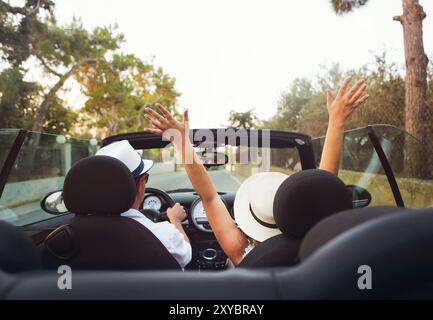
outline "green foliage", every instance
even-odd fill
[[[337,64],[328,69],[323,68],[320,76],[313,80],[299,79],[294,81],[288,91],[283,93],[280,99],[276,115],[264,123],[264,127],[273,129],[303,132],[316,137],[325,135],[327,129],[328,117],[326,102],[326,90],[330,88],[336,91],[342,83],[342,79],[350,74],[354,79],[353,83],[359,79],[365,79],[368,85],[368,93],[370,97],[367,103],[359,108],[349,121],[347,129],[363,127],[372,124],[390,124],[404,129],[405,84],[402,70],[394,63],[387,62],[385,53],[374,57],[373,62],[356,70],[343,71]],[[433,68],[433,62],[429,70],[429,85],[428,104],[430,108],[430,123],[433,123]]]
[[[311,99],[314,94],[313,84],[307,79],[295,79],[288,91],[282,94],[278,103],[278,111],[275,117],[265,122],[265,126],[278,130],[289,130],[294,131],[298,130],[298,123],[301,111]]]
[[[123,34],[116,34],[116,30],[110,27],[100,28],[99,27],[90,32],[85,29],[80,20],[74,19],[70,25],[64,26],[60,26],[53,22],[48,22],[34,35],[35,41],[33,47],[33,51],[37,58],[43,61],[49,69],[46,71],[54,70],[58,66],[69,68],[86,60],[102,58],[108,52],[118,49],[120,45],[124,40]]]
[[[23,74],[19,68],[9,68],[0,73],[0,128],[8,128],[12,127],[17,128],[24,127],[28,127],[29,117],[28,115],[34,105],[33,101],[37,95],[40,89],[36,83],[27,82],[23,80]]]
[[[174,111],[179,93],[174,89],[175,80],[164,73],[162,69],[143,62],[133,55],[125,55],[118,52],[125,37],[112,27],[98,27],[91,31],[86,30],[79,19],[74,19],[69,25],[63,26],[57,24],[54,14],[54,3],[49,0],[26,0],[22,6],[13,6],[10,1],[0,0],[0,64],[3,68],[0,73],[0,127],[20,127],[28,129],[39,128],[51,133],[68,133],[77,126],[81,128],[80,135],[93,136],[87,132],[95,125],[111,134],[142,129],[144,125],[144,106],[160,101]],[[73,77],[82,85],[82,91],[89,97],[79,116],[58,97],[67,80]],[[32,62],[32,68],[42,70],[44,77],[37,83],[24,80],[29,71],[24,66]],[[54,83],[51,87],[46,83]]]
[[[355,9],[363,6],[367,4],[369,0],[331,0],[332,5],[334,10],[337,14],[342,14],[353,11]]]
[[[233,110],[230,112],[229,117],[229,127],[239,129],[239,128],[246,129],[251,129],[256,127],[258,122],[258,119],[255,113],[255,109],[252,109],[246,112],[237,112]]]
[[[78,114],[70,108],[66,107],[63,101],[59,99],[54,99],[50,106],[44,125],[45,130],[47,133],[58,134],[68,134],[70,129],[76,122],[78,118]]]
[[[0,51],[6,60],[14,67],[18,67],[31,56],[31,47],[34,40],[33,36],[36,31],[44,28],[44,21],[41,20],[39,14],[44,14],[50,18],[54,5],[53,1],[47,0],[26,0],[23,7],[14,6],[8,1],[0,0]]]
[[[102,60],[95,64],[82,66],[77,78],[83,88],[83,92],[88,98],[83,110],[96,120],[96,126],[102,130],[105,135],[124,132],[141,131],[145,125],[144,108],[157,102],[162,103],[172,111],[176,109],[176,102],[179,94],[175,89],[175,80],[164,73],[161,68],[155,69],[151,64],[146,64],[134,55],[115,54],[110,60]]]

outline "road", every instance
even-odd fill
[[[20,225],[25,225],[44,220],[54,216],[45,213],[41,208],[40,205],[39,200],[19,207],[11,209],[0,207],[0,220],[3,220]],[[186,189],[193,189],[186,174],[183,170],[179,172],[173,172],[154,175],[151,175],[149,180],[148,187],[158,188],[164,191],[188,188]],[[221,170],[217,171],[208,171],[219,192],[236,192],[245,179],[244,177],[236,176],[227,171]]]
[[[185,172],[181,170],[181,172],[163,174],[155,175],[151,175],[148,185],[150,187],[157,188],[166,191],[185,188],[189,189],[193,188]],[[217,171],[209,171],[209,175],[210,175],[219,192],[236,192],[242,183],[245,179],[244,177],[236,176],[227,171],[223,170]]]

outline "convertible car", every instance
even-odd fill
[[[232,266],[216,240],[200,199],[192,187],[168,140],[146,133],[134,133],[109,137],[102,141],[81,139],[9,129],[0,130],[0,297],[4,299],[227,299],[320,299],[433,298],[433,208],[433,154],[429,148],[398,128],[381,124],[346,132],[340,177],[353,195],[353,210],[337,214],[319,223],[300,243],[295,264],[289,266],[246,263],[236,268]],[[245,179],[259,172],[282,172],[290,175],[300,171],[316,169],[320,160],[324,138],[313,139],[305,134],[262,130],[215,129],[191,131],[196,151],[202,158],[228,210],[232,213],[237,190]],[[99,148],[126,139],[144,157],[155,161],[146,190],[141,212],[155,222],[166,221],[166,209],[178,202],[185,207],[188,217],[183,223],[193,248],[192,262],[183,270],[148,235],[136,236],[133,230],[127,231],[127,223],[113,212],[122,203],[123,190],[113,190],[87,168],[76,174],[85,185],[68,185],[78,202],[71,213],[63,202],[65,177],[79,160],[94,156]],[[61,290],[58,286],[59,266],[71,266],[73,273],[73,290]],[[363,270],[371,271],[373,282],[366,286],[359,285]],[[260,251],[261,258],[280,249],[264,243]],[[84,218],[85,206],[108,213]],[[123,179],[113,171],[113,179]],[[97,163],[91,170],[98,170]]]

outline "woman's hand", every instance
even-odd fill
[[[328,111],[330,116],[328,129],[323,150],[320,168],[336,175],[339,173],[343,145],[345,125],[346,121],[352,113],[368,99],[369,95],[362,95],[365,93],[367,86],[364,80],[360,80],[357,84],[354,85],[350,91],[346,93],[348,87],[352,79],[351,77],[347,77],[344,82],[334,101],[332,91],[328,90],[327,98],[328,102]]]
[[[330,127],[344,127],[346,121],[354,111],[366,101],[368,101],[369,95],[362,95],[366,92],[367,86],[364,80],[360,80],[352,87],[350,91],[346,93],[348,87],[352,79],[353,78],[349,77],[345,79],[345,80],[340,90],[334,100],[332,91],[328,89],[327,98],[328,110],[330,117]]]
[[[161,136],[172,142],[176,150],[181,157],[182,164],[191,164],[194,162],[198,161],[189,137],[189,115],[188,110],[185,110],[183,116],[183,120],[179,121],[173,117],[166,107],[158,103],[156,105],[161,114],[157,112],[150,107],[146,108],[146,114],[144,117],[152,124],[153,128],[145,128],[144,131],[150,133]]]
[[[189,136],[189,117],[188,110],[185,110],[183,117],[183,121],[179,121],[173,117],[166,107],[158,103],[157,102],[156,107],[160,110],[161,114],[157,112],[150,107],[146,108],[146,113],[145,118],[152,124],[154,128],[145,128],[144,131],[168,138],[170,141],[175,142],[174,140],[173,132],[166,132],[169,130],[175,130],[180,134],[182,138]]]

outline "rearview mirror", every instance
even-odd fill
[[[353,208],[361,208],[368,207],[372,201],[372,197],[369,191],[361,187],[354,185],[351,185],[347,186],[352,195],[352,200]]]
[[[211,167],[222,166],[226,165],[229,161],[229,160],[228,156],[223,153],[213,152],[209,153],[205,152],[201,153],[198,153],[198,156],[202,162],[205,167]]]
[[[49,194],[41,200],[41,208],[46,212],[53,215],[59,215],[69,213],[69,212],[64,203],[63,198],[63,192],[61,189],[60,191],[56,191]]]

